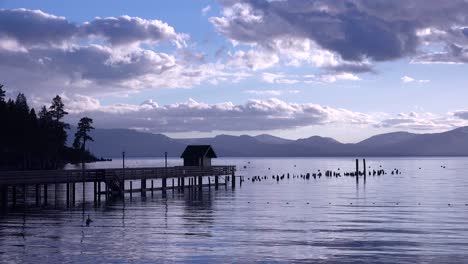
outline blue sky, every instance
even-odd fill
[[[220,134],[270,134],[290,138],[302,138],[314,135],[329,136],[344,142],[356,142],[374,134],[402,130],[422,133],[441,131],[468,125],[467,95],[468,29],[468,4],[463,1],[359,1],[223,1],[0,1],[0,82],[4,83],[11,98],[23,91],[35,107],[49,102],[53,95],[60,94],[69,108],[71,124],[84,114],[94,118],[97,128],[129,128],[178,137],[199,137]]]

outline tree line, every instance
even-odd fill
[[[26,96],[22,93],[18,94],[15,100],[11,99],[6,100],[6,92],[0,83],[0,169],[7,170],[57,169],[68,163],[88,162],[97,160],[86,148],[86,142],[93,141],[89,133],[94,128],[92,127],[93,119],[86,117],[82,118],[78,124],[74,142],[72,147],[67,146],[67,131],[71,126],[64,121],[64,117],[68,114],[65,110],[65,106],[59,94],[53,98],[49,107],[43,106],[37,114],[34,108],[29,107]]]

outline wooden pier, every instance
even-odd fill
[[[44,200],[42,204],[47,205],[48,189],[48,185],[54,185],[56,189],[60,184],[65,185],[66,191],[66,202],[67,206],[74,206],[76,198],[76,184],[83,184],[82,198],[86,201],[85,183],[93,183],[93,199],[95,203],[99,203],[103,194],[106,200],[112,196],[118,196],[122,197],[125,193],[138,191],[144,196],[148,192],[153,192],[159,190],[164,192],[168,189],[175,189],[183,191],[185,188],[189,188],[207,186],[211,187],[212,181],[211,177],[215,178],[213,186],[217,189],[219,185],[228,185],[229,181],[234,189],[236,184],[235,166],[209,166],[205,167],[195,166],[176,166],[174,167],[125,168],[74,170],[21,171],[0,171],[0,198],[2,207],[7,207],[10,200],[14,206],[17,202],[18,189],[22,190],[24,199],[26,199],[26,191],[30,186],[34,186],[36,201],[37,205],[41,204],[41,196]],[[133,189],[133,181],[140,181],[140,189]],[[125,182],[130,182],[130,189],[125,189]],[[160,181],[160,187],[154,187],[155,181]],[[168,178],[172,180],[170,185],[167,184]],[[146,185],[150,180],[150,186]],[[221,177],[224,181],[220,182]]]

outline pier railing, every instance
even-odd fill
[[[87,169],[83,172],[81,169],[73,170],[55,170],[21,171],[0,171],[0,185],[42,184],[63,183],[105,181],[109,181],[117,177],[127,180],[168,178],[181,177],[212,176],[232,175],[235,171],[235,166],[222,166],[200,167],[176,166],[174,167],[161,167],[131,168]]]

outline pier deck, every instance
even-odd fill
[[[191,187],[196,186],[200,187],[204,186],[203,181],[204,177],[214,176],[214,187],[218,188],[220,176],[224,176],[224,184],[230,181],[234,189],[236,183],[235,166],[210,166],[206,167],[190,166],[175,166],[171,167],[120,168],[74,170],[55,170],[21,171],[0,171],[0,180],[1,206],[8,206],[9,196],[15,205],[17,189],[27,190],[27,186],[35,185],[36,189],[36,203],[40,203],[41,191],[43,192],[44,202],[47,205],[47,186],[51,184],[57,185],[61,184],[65,184],[67,205],[74,203],[76,194],[75,187],[76,183],[94,183],[94,201],[100,201],[101,195],[104,194],[106,199],[110,196],[120,195],[122,196],[127,192],[132,192],[132,181],[136,180],[140,181],[140,189],[143,196],[146,191],[162,190],[178,188],[182,190],[187,187]],[[130,190],[125,189],[125,181],[130,181]],[[154,180],[162,182],[157,189],[154,185]],[[172,184],[169,188],[167,184],[167,179],[172,179]],[[151,188],[147,187],[148,180],[151,184]],[[211,185],[210,177],[207,184]],[[83,199],[86,193],[83,191]]]

